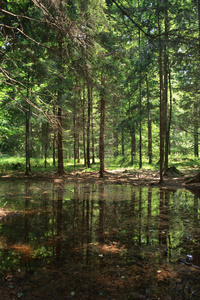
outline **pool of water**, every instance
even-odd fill
[[[27,299],[162,299],[200,299],[199,279],[200,275],[200,214],[198,193],[193,193],[184,189],[172,190],[146,187],[146,188],[132,186],[68,183],[61,180],[55,182],[5,181],[1,182],[0,193],[0,254],[1,260],[0,271],[1,287],[6,287],[15,292],[15,297]]]

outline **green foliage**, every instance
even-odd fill
[[[0,51],[1,64],[0,83],[0,151],[10,156],[25,155],[25,124],[27,111],[29,111],[30,123],[30,154],[33,170],[53,171],[53,148],[56,144],[57,122],[56,118],[58,105],[62,105],[63,115],[63,149],[64,157],[70,157],[70,164],[64,164],[69,171],[74,169],[73,156],[79,143],[81,160],[84,154],[83,145],[87,137],[87,121],[92,114],[93,134],[90,132],[90,146],[93,135],[95,158],[98,162],[99,152],[99,103],[101,96],[106,98],[105,151],[107,167],[138,167],[139,144],[141,141],[143,166],[148,167],[148,98],[151,116],[153,158],[152,169],[159,160],[159,149],[160,145],[159,128],[160,118],[159,114],[161,89],[159,78],[159,67],[158,60],[160,45],[162,46],[161,65],[164,79],[165,59],[167,54],[171,80],[171,92],[167,84],[167,110],[165,111],[167,122],[169,121],[170,92],[172,96],[172,112],[170,136],[170,164],[178,156],[187,158],[191,162],[195,142],[199,148],[199,90],[199,18],[197,5],[192,1],[140,1],[110,1],[98,0],[92,1],[80,0],[63,2],[51,0],[47,6],[45,2],[26,1],[4,1],[2,5]],[[134,162],[131,156],[131,141],[134,134],[135,141]],[[10,167],[12,163],[6,162],[2,172]],[[48,163],[44,168],[44,156]],[[122,146],[122,131],[125,144]],[[147,95],[147,80],[149,88],[149,95]],[[92,170],[99,168],[97,163]],[[105,83],[102,87],[102,75]],[[123,146],[125,153],[121,156]]]

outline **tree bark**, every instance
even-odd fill
[[[194,156],[199,157],[199,145],[198,147],[199,141],[198,133],[199,121],[199,110],[198,105],[195,100],[194,107]],[[200,59],[200,0],[198,0],[197,4],[198,6],[198,18],[199,40],[199,61]]]
[[[29,104],[26,112],[26,168],[25,175],[29,176],[30,166],[30,146],[29,148],[30,142],[30,106]]]
[[[114,142],[114,157],[117,157],[119,153],[118,152],[118,134],[117,130],[114,130],[113,136]]]
[[[63,149],[62,126],[62,103],[63,85],[63,69],[62,65],[63,55],[63,42],[62,37],[59,37],[59,60],[60,58],[58,69],[59,67],[59,74],[58,78],[59,84],[59,88],[57,97],[58,107],[57,121],[58,125],[58,169],[57,173],[62,176],[65,172],[64,173],[63,156]]]
[[[88,111],[87,128],[87,159],[88,169],[90,166],[90,133],[91,117],[91,85],[90,80],[91,79],[87,78],[87,83],[88,99]]]
[[[153,163],[152,162],[152,128],[151,113],[149,97],[149,91],[148,78],[147,74],[146,74],[147,96],[147,106],[148,122],[148,150],[149,164]]]
[[[74,170],[76,170],[76,101],[74,98],[74,106],[73,121],[73,129],[74,145]]]
[[[122,125],[121,132],[121,137],[122,151],[122,155],[123,157],[125,153],[124,148],[124,128]]]
[[[93,99],[92,88],[91,91],[91,123],[92,139],[92,164],[95,164],[95,142],[94,127],[94,123],[93,108]]]
[[[26,119],[26,141],[25,145],[26,149],[26,166],[25,175],[29,176],[30,166],[30,104],[27,104]],[[27,95],[27,99],[29,99],[29,82],[30,76],[28,72],[28,80]]]
[[[198,136],[198,118],[199,120],[198,106],[196,101],[195,99],[194,106],[194,156],[197,157],[199,156],[198,146],[199,142],[198,139],[199,141]]]
[[[56,129],[53,125],[53,165],[55,168],[56,164]],[[56,113],[55,110],[55,106],[54,104],[53,111],[54,117]]]
[[[85,88],[83,85],[83,92],[82,107],[82,119],[83,125],[82,123],[83,129],[83,143],[84,159],[84,165],[87,169],[88,165],[87,161],[86,148],[86,141],[85,126]]]
[[[158,61],[159,65],[159,72],[160,90],[160,183],[164,182],[163,181],[163,167],[164,149],[164,137],[163,118],[163,112],[164,114],[163,107],[163,81],[162,62],[162,51],[161,32],[160,21],[160,17],[158,14],[158,21],[159,39],[159,57]]]
[[[44,150],[45,164],[45,168],[47,167],[47,163],[48,151],[48,145],[49,139],[48,141],[49,131],[49,124],[48,122],[44,124],[44,130],[45,134],[44,141],[45,145],[44,143]]]
[[[165,157],[164,164],[164,169],[166,173],[168,169],[168,165],[169,145],[169,137],[171,121],[170,116],[168,116],[168,90],[169,70],[169,58],[167,46],[168,40],[169,25],[168,18],[168,0],[166,0],[165,3],[165,35],[164,54],[164,85],[163,94],[164,102],[163,100],[164,109],[163,107],[164,113],[163,112],[164,118],[164,122],[163,127],[164,125],[165,139],[165,149],[164,153]]]
[[[135,130],[134,126],[133,124],[131,135],[131,165],[133,165],[135,156],[136,154],[136,145]]]
[[[169,112],[167,128],[166,132],[166,136],[165,153],[165,172],[167,172],[168,168],[168,156],[170,152],[170,129],[171,125],[172,111],[172,95],[171,80],[170,67],[168,70],[169,80],[169,84],[170,100]]]
[[[141,83],[142,79],[141,73],[140,71],[139,80],[139,167],[141,170],[142,166],[142,87]],[[141,49],[140,51],[141,45],[141,39],[140,34],[140,30],[139,28],[139,33],[138,37],[139,43],[139,59],[141,55]],[[138,9],[139,7],[140,1],[138,0]]]
[[[105,169],[104,154],[105,149],[103,148],[105,147],[104,142],[104,133],[105,127],[104,129],[105,123],[105,104],[104,93],[103,89],[105,85],[105,82],[103,73],[102,72],[101,78],[101,82],[102,90],[100,102],[100,132],[99,149],[100,167],[100,178],[103,178],[104,176]]]
[[[65,172],[64,173],[63,156],[63,149],[62,132],[62,108],[60,107],[58,107],[58,173],[59,175],[63,175]]]

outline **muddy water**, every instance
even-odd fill
[[[199,202],[198,193],[194,193],[184,190],[172,190],[116,185],[68,184],[59,180],[55,182],[1,182],[0,193],[0,256],[1,260],[0,269],[0,283],[2,288],[6,287],[15,297],[23,299],[192,299],[200,299],[200,245]]]

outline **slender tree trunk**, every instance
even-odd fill
[[[168,168],[168,156],[170,152],[170,129],[171,125],[172,111],[172,94],[171,81],[171,77],[170,68],[168,69],[169,83],[170,100],[169,112],[167,128],[166,135],[165,153],[165,172],[167,172]],[[166,153],[167,151],[167,155]]]
[[[139,113],[140,117],[139,124],[139,167],[141,170],[142,166],[142,110],[141,106],[142,106],[141,102],[142,98],[141,93],[141,81],[140,79],[139,88]]]
[[[25,175],[29,175],[30,167],[30,146],[29,148],[30,142],[30,137],[29,139],[30,135],[30,106],[29,104],[26,112],[26,168]]]
[[[169,135],[170,127],[168,113],[168,90],[169,70],[169,59],[167,43],[168,43],[169,21],[168,23],[168,0],[166,0],[165,3],[165,34],[164,53],[164,81],[163,96],[164,114],[163,112],[164,118],[163,123],[165,135],[165,149],[164,153],[165,157],[164,164],[164,169],[165,173],[167,172],[168,168],[169,145]]]
[[[91,117],[91,84],[89,78],[87,80],[88,99],[88,111],[87,128],[87,159],[88,167],[90,167],[90,133]]]
[[[119,148],[118,150],[119,145],[118,130],[117,128],[118,124],[117,115],[113,120],[113,125],[114,129],[113,134],[113,142],[114,140],[113,144],[114,152],[113,150],[114,154],[114,157],[117,157],[119,154]],[[117,109],[118,105],[118,100],[116,96],[114,96],[113,99],[113,104],[114,108],[116,107]],[[117,112],[118,114],[118,111]]]
[[[63,42],[62,37],[59,37],[59,59],[60,57],[59,67],[60,73],[58,77],[59,83],[60,84],[57,97],[58,107],[58,113],[57,117],[58,127],[58,173],[59,175],[63,175],[65,172],[64,173],[63,154],[63,146],[62,127],[62,103],[63,85],[63,69],[62,65],[63,55]]]
[[[124,128],[122,125],[121,132],[121,137],[122,151],[122,155],[123,157],[125,153],[124,148]]]
[[[53,131],[53,166],[56,166],[56,132],[54,128]]]
[[[93,107],[93,97],[92,88],[91,91],[91,122],[92,138],[92,164],[95,164],[95,142],[94,127],[94,122]]]
[[[83,143],[84,159],[84,164],[87,169],[88,165],[87,161],[86,148],[86,142],[85,127],[85,88],[83,85],[83,92],[82,107],[82,114],[83,130]]]
[[[141,71],[139,77],[140,77],[139,82],[139,167],[141,170],[142,166],[142,84],[142,80]],[[140,28],[139,30],[138,36],[139,52],[139,59],[141,56],[141,49],[140,51],[141,45],[141,37]],[[140,5],[140,1],[138,0],[138,9]]]
[[[114,142],[114,157],[117,157],[119,153],[118,152],[118,134],[117,130],[114,130],[113,136]]]
[[[194,113],[195,111],[194,120],[194,155],[197,157],[199,157],[199,145],[198,147],[199,141],[198,131],[199,125],[199,108],[197,103],[195,100],[194,107]],[[200,0],[198,0],[198,17],[199,33],[199,62],[200,60]]]
[[[194,103],[194,156],[198,157],[199,156],[198,145],[199,141],[198,140],[198,118],[199,120],[198,116],[199,118],[198,107],[196,100]]]
[[[77,162],[79,165],[80,161],[80,157],[81,159],[80,152],[80,116],[78,116],[78,132],[77,141],[78,145],[76,146],[78,146],[77,151]]]
[[[27,103],[26,120],[26,141],[25,145],[26,149],[26,168],[25,175],[27,175],[28,177],[30,170],[30,105],[28,104]],[[29,99],[29,84],[30,76],[28,72],[28,80],[27,95],[27,99]]]
[[[58,173],[59,175],[63,175],[65,172],[64,173],[63,156],[63,149],[62,132],[62,108],[60,107],[58,107]]]
[[[48,151],[48,146],[49,138],[48,140],[49,132],[49,125],[48,121],[45,125],[45,143],[44,147],[45,161],[45,168],[47,167],[47,163]]]
[[[147,94],[147,106],[148,122],[148,150],[149,164],[153,163],[152,162],[152,129],[151,112],[150,104],[149,97],[150,99],[149,95],[149,91],[148,76],[146,75]]]
[[[104,136],[105,116],[105,106],[104,91],[102,91],[102,93],[100,103],[100,134],[99,149],[100,167],[100,178],[103,178],[104,176],[105,167],[104,156]],[[101,79],[101,83],[103,89],[105,85],[104,76],[102,72]]]
[[[73,129],[74,145],[74,170],[76,170],[76,101],[74,98],[74,106],[73,121]]]
[[[53,125],[53,165],[55,168],[56,164],[56,130]],[[55,117],[56,114],[55,109],[55,105],[53,108],[53,113]]]
[[[131,165],[133,165],[135,156],[136,156],[136,144],[135,133],[135,129],[133,126],[131,134]]]
[[[159,37],[160,35],[159,42],[159,57],[158,61],[159,65],[159,71],[160,89],[160,183],[164,182],[163,181],[163,168],[164,150],[164,137],[163,118],[163,81],[162,62],[162,51],[161,32],[160,21],[160,17],[158,14],[158,21]]]
[[[149,99],[149,86],[148,77],[146,73],[147,92],[147,106],[148,122],[148,150],[149,164],[153,163],[152,162],[152,130],[151,113],[151,109]]]

